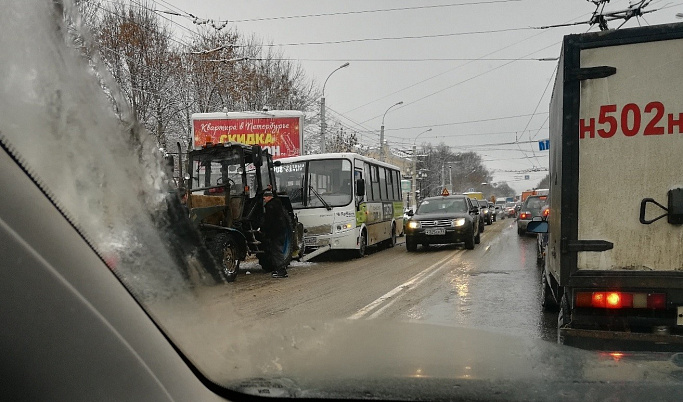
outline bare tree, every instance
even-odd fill
[[[126,5],[119,1],[112,3],[103,9],[96,33],[102,57],[117,81],[132,107],[134,118],[142,123],[148,130],[154,134],[159,144],[164,146],[166,128],[175,121],[174,116],[181,104],[174,89],[181,70],[181,59],[177,50],[173,48],[171,32],[168,26],[162,24],[157,16],[145,0],[135,5]]]

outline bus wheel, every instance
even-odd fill
[[[387,244],[389,248],[393,248],[396,244],[397,235],[396,234],[396,229],[395,225],[392,224],[391,235],[390,239],[388,239]]]
[[[365,229],[364,228],[361,232],[359,239],[359,248],[357,251],[357,257],[360,258],[364,256],[365,256],[366,252],[367,244],[367,233]]]

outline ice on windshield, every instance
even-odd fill
[[[552,380],[572,385],[581,382],[605,386],[621,383],[614,366],[638,381],[657,377],[658,371],[619,365],[608,358],[607,365],[581,365],[592,356],[579,351],[563,349],[531,337],[557,323],[557,316],[542,315],[536,298],[541,297],[540,270],[520,265],[529,255],[512,253],[534,251],[535,239],[503,237],[510,227],[485,231],[482,247],[492,238],[500,246],[471,253],[454,247],[405,256],[405,247],[377,247],[378,254],[340,262],[328,259],[323,276],[314,276],[317,267],[306,261],[291,263],[305,272],[287,282],[274,279],[265,285],[231,286],[216,285],[207,270],[214,264],[187,223],[171,172],[166,168],[157,137],[141,126],[109,71],[95,51],[93,41],[73,3],[43,0],[24,0],[3,4],[0,44],[1,54],[0,139],[59,206],[108,264],[92,268],[113,270],[179,349],[203,373],[222,384],[257,378],[247,388],[262,378],[276,378],[288,386],[283,395],[307,397],[306,384],[297,384],[288,376],[329,380],[333,386],[339,378],[372,380],[391,377],[400,382],[427,377],[430,387],[443,379],[451,380],[448,393],[472,380],[484,387],[514,378],[553,388]],[[349,205],[353,200],[353,167],[348,160],[308,161],[279,178],[280,189],[287,191],[295,208]],[[219,186],[246,174],[248,186],[254,171],[227,163],[189,165],[184,172],[200,185]],[[468,213],[467,200],[458,197],[424,200],[416,213]],[[391,383],[378,382],[363,393],[351,394],[351,398],[381,399],[383,387],[391,388]],[[240,269],[252,279],[261,268],[251,260]],[[364,211],[368,218],[385,216],[385,204]],[[439,288],[423,290],[424,283],[446,278]],[[360,236],[352,242],[370,238],[382,228],[368,226],[369,237]],[[512,341],[493,332],[522,333]],[[349,213],[350,229],[355,229],[356,210]],[[677,367],[663,382],[681,377]],[[340,293],[347,297],[343,302],[327,303]],[[512,300],[516,303],[501,308],[497,300]],[[487,259],[475,259],[479,254],[494,262],[480,272]],[[400,219],[383,229],[400,229]],[[535,322],[525,327],[518,324],[529,317]],[[343,398],[349,396],[341,392],[327,397]],[[500,251],[521,257],[507,259]],[[381,185],[366,178],[366,186]],[[262,273],[261,280],[271,280],[269,273]],[[513,265],[512,275],[504,269]]]

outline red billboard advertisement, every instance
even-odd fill
[[[200,113],[192,115],[193,129],[193,144],[195,148],[203,146],[208,142],[214,143],[237,142],[249,145],[257,144],[269,149],[274,159],[302,155],[303,126],[302,121],[303,113],[290,111],[285,112],[271,111],[266,114],[260,113],[239,113],[235,112],[223,113]]]

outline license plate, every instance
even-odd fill
[[[316,245],[317,243],[317,238],[313,237],[308,237],[304,238],[304,244],[308,246]]]
[[[445,229],[426,229],[425,232],[426,235],[445,235],[446,231]]]

